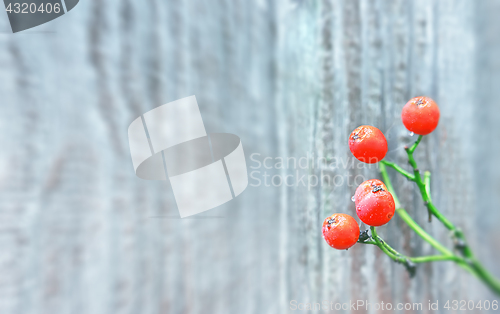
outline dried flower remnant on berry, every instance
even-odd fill
[[[378,185],[379,186],[374,186],[374,187],[372,191],[374,193],[381,191],[385,191],[382,186]]]
[[[380,191],[386,191],[387,189],[384,183],[381,181],[377,179],[370,179],[360,184],[356,190],[354,197],[354,200],[356,204],[360,202],[360,200],[364,198],[366,196],[371,193],[376,193]],[[373,190],[377,187],[381,187],[381,190],[377,189],[376,191]]]
[[[328,227],[331,227],[331,225],[336,223],[337,222],[335,218],[332,218],[327,221],[328,223]]]

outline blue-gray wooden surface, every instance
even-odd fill
[[[360,124],[376,125],[389,136],[389,159],[405,164],[403,145],[412,139],[399,120],[400,110],[408,98],[424,94],[435,98],[442,112],[439,129],[424,140],[416,156],[422,168],[433,171],[432,196],[439,208],[466,231],[480,259],[499,277],[500,237],[499,177],[500,62],[498,1],[449,0],[397,1],[263,1],[178,1],[86,0],[64,16],[45,25],[12,35],[5,12],[0,15],[0,302],[0,314],[153,313],[288,313],[290,299],[305,302],[367,300],[371,302],[419,302],[455,300],[495,299],[475,278],[449,263],[419,266],[416,278],[410,280],[403,267],[393,263],[375,248],[358,245],[348,251],[330,250],[321,237],[320,228],[323,218],[335,212],[354,213],[354,204],[349,200],[356,186],[345,184],[335,187],[250,187],[238,198],[193,219],[179,219],[169,182],[139,180],[134,174],[128,150],[127,127],[140,114],[169,101],[195,94],[208,132],[229,132],[241,136],[249,167],[251,153],[266,157],[301,157],[309,155],[350,159],[346,136]],[[412,184],[394,176],[399,196],[411,215],[436,237],[450,245],[447,231],[436,222],[426,224],[426,211]],[[397,249],[412,255],[430,254],[434,251],[396,218],[379,232]],[[377,170],[337,167],[330,175],[376,177]],[[267,170],[270,175],[295,174],[295,169]],[[321,166],[299,171],[299,175],[321,174]]]

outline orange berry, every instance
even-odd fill
[[[333,215],[325,219],[322,229],[323,236],[326,242],[332,247],[336,249],[342,250],[347,249],[351,247],[357,242],[359,238],[360,232],[359,226],[355,219],[351,216],[346,214],[333,214]]]
[[[403,123],[408,130],[419,135],[426,135],[432,132],[437,126],[439,121],[440,115],[439,107],[437,105],[435,101],[428,97],[423,96],[413,98],[406,103],[402,110],[402,114],[401,115]]]
[[[353,155],[359,160],[366,163],[374,163],[378,162],[384,158],[388,150],[387,140],[382,132],[376,127],[365,125],[357,127],[350,135],[349,140],[349,148]]]
[[[356,203],[356,212],[361,221],[370,226],[381,226],[389,222],[395,214],[395,203],[392,194],[381,186],[376,186],[369,192],[359,199]]]

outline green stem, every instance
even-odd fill
[[[413,230],[423,239],[427,242],[433,247],[440,252],[445,255],[454,255],[453,252],[448,249],[430,235],[417,224],[411,217],[404,208],[399,208],[397,211],[398,214],[405,223],[407,223],[409,227]]]
[[[387,255],[396,262],[403,264],[408,271],[411,277],[415,276],[416,268],[415,263],[424,263],[438,261],[454,261],[459,262],[460,258],[456,256],[442,255],[438,255],[418,257],[408,257],[401,254],[394,249],[389,245],[380,237],[377,235],[376,228],[372,226],[371,228],[372,236],[377,246]]]
[[[452,261],[456,262],[460,264],[464,263],[463,259],[457,256],[453,255],[436,255],[417,257],[409,257],[404,255],[400,253],[394,249],[381,238],[377,233],[376,228],[372,226],[370,229],[372,234],[371,237],[374,241],[370,241],[360,242],[366,244],[372,244],[377,246],[388,256],[396,262],[403,264],[408,271],[412,278],[415,274],[416,268],[414,264],[421,263],[433,262],[438,261]]]
[[[461,261],[461,258],[457,256],[451,255],[453,256],[441,255],[433,255],[431,256],[415,257],[410,259],[412,262],[417,263],[424,263],[436,261],[452,261],[457,262]]]
[[[380,163],[392,168],[404,176],[408,179],[412,181],[416,180],[415,179],[414,176],[395,163],[383,160],[379,162]]]
[[[417,140],[409,149],[410,152],[413,153],[423,138],[423,135],[419,135],[418,139]]]
[[[376,231],[375,227],[371,226],[370,228],[372,235],[373,240],[375,241],[377,246],[387,255],[392,259],[397,262],[399,263],[403,263],[407,262],[407,258],[406,258],[400,254],[395,254],[385,246],[383,241],[378,235]]]
[[[432,202],[432,200],[430,192],[430,183],[431,175],[430,171],[425,171],[424,174],[424,182],[425,190],[429,198],[430,202]],[[428,221],[429,223],[432,222],[432,212],[431,212],[428,207]]]
[[[379,238],[382,243],[392,254],[399,255],[403,256],[403,255],[390,246],[390,245],[381,238],[379,236]]]
[[[414,158],[413,153],[417,147],[421,140],[423,136],[421,134],[417,141],[409,148],[405,148],[408,156],[409,162],[413,169],[415,180],[414,180],[418,187],[422,196],[424,203],[427,207],[429,212],[437,218],[446,228],[450,230],[454,230],[454,225],[443,215],[437,209],[432,202],[429,195],[427,194],[427,190],[425,185],[420,174],[417,164]]]
[[[379,170],[381,174],[383,180],[388,190],[392,195],[394,199],[396,209],[400,208],[402,206],[401,205],[397,196],[392,185],[392,183],[388,175],[388,173],[384,163],[379,163]]]
[[[424,182],[426,189],[427,195],[428,195],[430,200],[432,201],[430,190],[430,183],[431,175],[430,171],[425,171],[424,174]]]

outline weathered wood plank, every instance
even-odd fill
[[[347,136],[359,124],[374,124],[387,133],[390,151],[387,158],[404,164],[403,145],[413,140],[399,121],[400,110],[407,99],[424,93],[436,99],[443,111],[439,130],[424,140],[417,156],[420,166],[433,172],[432,195],[440,209],[467,231],[480,257],[495,274],[500,249],[496,227],[500,213],[494,210],[499,200],[497,158],[499,149],[492,141],[497,138],[499,64],[497,36],[500,26],[494,14],[499,5],[494,1],[368,1],[285,1],[164,1],[82,1],[69,14],[34,29],[12,35],[6,17],[0,19],[0,144],[0,313],[288,313],[290,299],[306,302],[366,300],[370,302],[422,302],[451,299],[482,300],[494,297],[470,275],[445,263],[419,267],[417,278],[410,280],[404,269],[372,247],[357,246],[344,253],[330,249],[321,238],[320,227],[324,218],[334,212],[355,213],[350,197],[362,178],[377,177],[377,167],[358,168],[347,147]],[[143,181],[134,176],[128,149],[127,126],[138,115],[164,103],[195,93],[208,132],[229,132],[241,136],[250,172],[257,170],[256,178],[291,175],[296,186],[251,186],[236,199],[195,219],[179,219],[169,182]],[[435,236],[450,245],[447,232],[436,223],[426,224],[426,211],[411,183],[393,175],[401,200],[413,217]],[[379,231],[398,250],[415,256],[434,252],[397,219]],[[286,169],[253,169],[252,153],[261,163],[265,157],[316,158],[315,163]],[[296,182],[301,176],[321,178],[321,183],[309,188]],[[338,159],[337,167],[329,168],[327,160]]]

